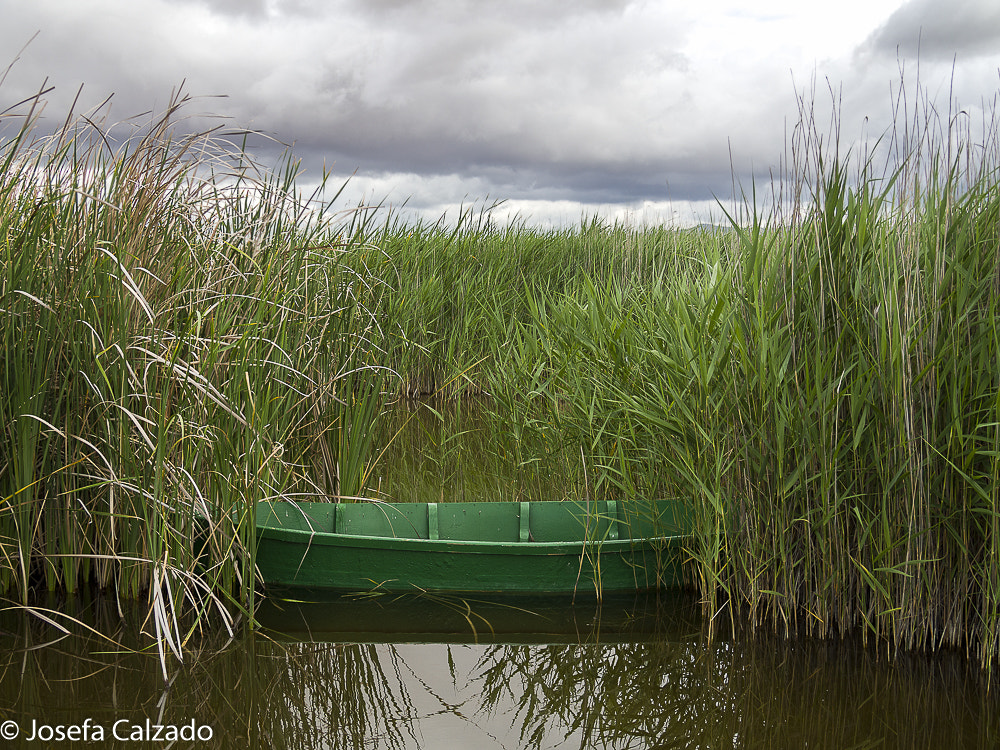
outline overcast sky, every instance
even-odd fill
[[[703,0],[631,2],[611,0],[0,0],[0,70],[19,57],[0,88],[0,111],[37,90],[45,78],[54,86],[46,112],[50,122],[61,120],[81,83],[83,110],[113,94],[113,120],[162,107],[178,84],[197,97],[188,114],[214,113],[291,145],[303,164],[302,186],[317,181],[325,165],[338,185],[352,175],[344,204],[383,199],[427,220],[456,215],[458,205],[504,199],[499,217],[515,212],[529,222],[578,223],[583,215],[688,224],[720,218],[716,199],[729,200],[734,180],[765,179],[785,150],[786,134],[797,120],[796,95],[816,82],[825,103],[827,82],[843,92],[842,130],[849,142],[864,131],[876,135],[888,126],[902,66],[909,86],[919,81],[946,112],[950,91],[973,117],[1000,89],[1000,4],[995,0]],[[274,145],[261,137],[254,146],[267,164],[278,158]]]

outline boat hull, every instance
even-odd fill
[[[422,591],[467,593],[567,593],[628,591],[682,587],[681,561],[687,537],[678,532],[676,513],[631,514],[614,503],[600,503],[600,511],[577,503],[555,502],[547,503],[349,504],[305,503],[259,503],[257,510],[258,541],[255,561],[265,585],[353,591]]]

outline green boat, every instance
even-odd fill
[[[601,593],[682,587],[682,548],[689,538],[677,502],[645,503],[546,501],[530,502],[387,503],[383,502],[335,503],[260,502],[257,506],[257,568],[266,586],[358,591],[417,591],[463,593]]]

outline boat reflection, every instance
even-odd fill
[[[746,636],[704,643],[696,602],[682,597],[641,597],[605,602],[481,601],[414,596],[273,602],[259,612],[265,629],[228,641],[215,633],[190,635],[188,658],[164,685],[156,654],[137,648],[148,641],[121,625],[114,605],[99,600],[59,606],[115,638],[75,635],[53,642],[57,631],[40,619],[8,611],[0,619],[0,721],[80,724],[87,718],[110,729],[116,719],[176,726],[194,720],[213,729],[212,747],[339,748],[645,748],[649,747],[818,748],[932,748],[995,747],[1000,733],[998,699],[959,655],[887,657],[849,642],[786,641]],[[138,747],[109,737],[102,747]]]

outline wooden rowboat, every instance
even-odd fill
[[[260,502],[257,506],[257,567],[265,585],[353,591],[388,591],[549,593],[612,592],[681,587],[682,548],[689,537],[683,523],[683,513],[676,502],[644,503],[548,501],[538,502],[386,503],[382,502],[332,503]]]

